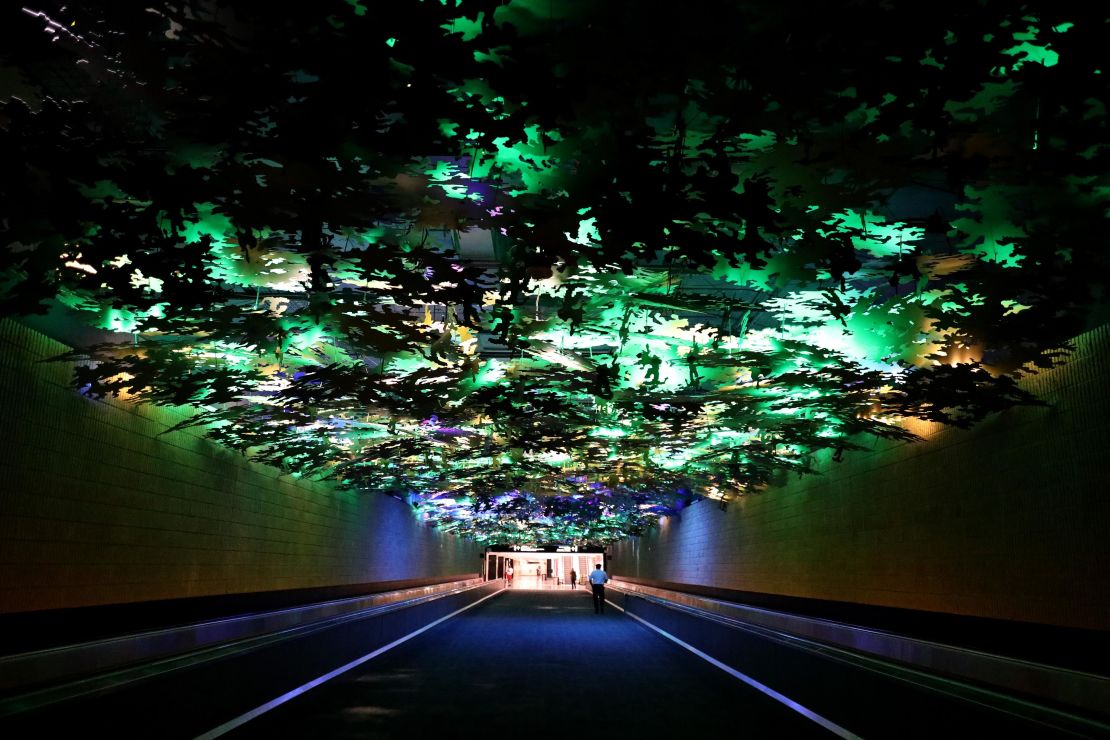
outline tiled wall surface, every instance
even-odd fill
[[[200,438],[198,429],[158,436],[185,416],[180,411],[88,400],[69,387],[70,365],[41,361],[67,348],[16,322],[0,321],[0,613],[183,597],[363,583],[447,575],[473,576],[481,569],[478,547],[420,525],[404,502],[379,494],[339,493],[322,484],[296,480]]]
[[[622,542],[613,549],[612,574],[749,591],[1110,630],[1110,327],[1104,326],[1079,338],[1079,351],[1067,366],[1026,379],[1022,384],[1052,406],[1013,409],[994,416],[969,431],[922,423],[913,427],[925,442],[900,444],[866,441],[871,450],[846,453],[841,464],[820,457],[815,474],[730,503],[725,511],[713,502],[698,502],[647,535]]]

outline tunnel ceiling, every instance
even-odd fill
[[[339,487],[402,497],[426,521],[488,543],[604,543],[642,529],[699,498],[731,499],[811,468],[820,454],[838,458],[875,437],[912,440],[910,419],[968,426],[992,411],[1036,401],[1014,384],[1021,375],[1062,362],[1101,294],[1107,262],[1107,13],[1062,3],[687,3],[435,0],[260,3],[42,4],[4,9],[0,96],[1,302],[7,316],[59,311],[105,331],[104,341],[74,348],[76,390],[88,396],[196,408],[189,421],[215,440],[298,477],[331,479]]]

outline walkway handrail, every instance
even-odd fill
[[[448,582],[224,618],[0,657],[0,692],[7,693],[27,686],[43,684],[116,669],[126,666],[167,658],[250,638],[311,625],[322,621],[388,606],[398,606],[481,585],[483,581],[477,577]]]
[[[1110,677],[982,652],[839,622],[744,605],[683,592],[626,582],[615,577],[609,585],[623,591],[694,611],[873,656],[952,678],[984,684],[1041,698],[1105,715],[1110,707]]]

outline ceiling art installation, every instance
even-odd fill
[[[189,407],[210,438],[291,474],[404,498],[429,524],[488,543],[604,543],[635,533],[701,497],[729,500],[881,438],[912,440],[906,419],[969,426],[991,412],[1037,401],[1015,384],[1022,375],[1060,363],[1103,294],[1110,201],[1107,12],[1060,3],[856,4],[436,0],[258,3],[187,0],[87,7],[30,1],[0,18],[0,310],[9,317],[65,309],[103,331],[104,341],[73,348],[76,389],[90,397]]]

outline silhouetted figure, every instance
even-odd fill
[[[575,570],[571,569],[569,576],[570,582],[572,589],[576,589],[577,575]]]
[[[590,573],[589,580],[592,588],[595,613],[604,613],[605,597],[604,584],[608,582],[609,578],[607,574],[602,568],[602,564],[597,564],[594,571]]]

